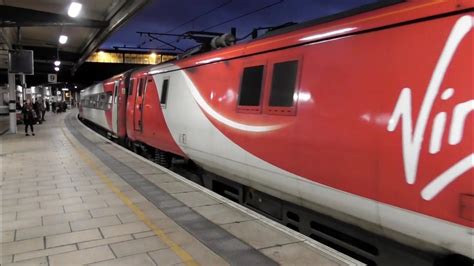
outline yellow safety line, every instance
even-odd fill
[[[189,253],[188,253],[171,239],[165,232],[152,222],[152,220],[137,206],[118,188],[114,185],[111,179],[103,172],[100,169],[90,156],[75,144],[73,142],[62,129],[62,131],[67,140],[68,140],[84,162],[86,162],[96,175],[100,177],[103,182],[117,195],[128,208],[132,210],[134,214],[154,232],[181,260],[185,264],[189,266],[195,266],[199,265],[192,257]]]

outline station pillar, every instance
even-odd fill
[[[8,74],[9,94],[9,107],[10,129],[10,133],[15,134],[16,134],[17,130],[17,126],[16,107],[16,91],[15,74]]]

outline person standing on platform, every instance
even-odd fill
[[[40,104],[41,117],[40,121],[43,122],[45,121],[44,117],[45,117],[46,108],[45,106],[45,102],[46,101],[42,100],[41,99]]]
[[[28,131],[28,127],[30,127],[31,132],[33,136],[35,136],[33,123],[34,124],[36,119],[35,116],[36,113],[33,106],[29,100],[28,100],[26,104],[23,105],[22,114],[23,112],[23,118],[25,126],[25,136],[29,136]]]
[[[52,103],[52,109],[53,113],[56,113],[56,103],[54,100]]]
[[[39,124],[43,123],[42,122],[40,118],[41,118],[41,114],[40,107],[39,98],[36,98],[36,99],[33,105],[34,112],[36,113],[36,120],[35,122]]]
[[[46,106],[46,111],[49,112],[50,112],[50,104],[49,100],[46,100],[45,104]]]

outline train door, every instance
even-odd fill
[[[112,130],[114,133],[118,133],[118,102],[119,86],[119,82],[121,81],[115,81],[114,86],[113,96],[112,115]]]
[[[134,127],[135,131],[140,131],[140,133],[143,129],[143,124],[142,120],[143,116],[143,108],[144,92],[146,84],[146,77],[143,77],[139,79],[138,83],[135,97],[134,118]]]

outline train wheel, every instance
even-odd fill
[[[156,149],[155,148],[154,158],[154,162],[166,168],[170,168],[171,166],[171,157],[169,153]]]
[[[125,137],[124,145],[127,149],[131,150],[132,149],[132,145],[130,139],[127,137]]]

